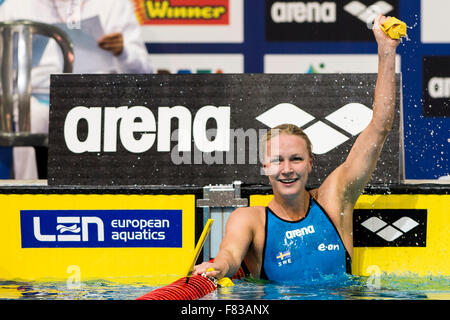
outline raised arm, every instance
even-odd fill
[[[370,179],[380,155],[383,145],[392,127],[395,115],[396,90],[395,71],[395,64],[396,48],[399,44],[399,40],[394,40],[387,36],[380,28],[380,24],[384,23],[387,18],[380,15],[375,21],[373,29],[374,35],[378,45],[378,73],[374,97],[372,120],[365,130],[360,134],[343,165],[344,169],[344,174],[343,179],[345,192],[349,200],[354,204]]]
[[[316,196],[321,204],[326,209],[344,241],[344,244],[351,254],[353,246],[353,209],[360,195],[370,179],[380,155],[384,143],[392,127],[395,114],[396,89],[395,74],[395,63],[396,49],[400,40],[393,40],[380,29],[380,25],[388,19],[381,15],[375,20],[373,30],[378,46],[378,74],[374,97],[372,118],[370,123],[358,137],[348,155],[346,161],[330,174],[316,192]]]
[[[206,262],[195,266],[193,274],[201,274],[206,272],[209,268],[213,268],[214,271],[207,272],[207,276],[211,276],[219,279],[223,277],[232,277],[238,270],[242,262],[253,239],[252,208],[238,208],[228,218],[224,237],[221,243],[220,249],[213,263]]]
[[[381,15],[375,19],[373,30],[378,46],[378,74],[374,96],[373,111],[373,115],[370,123],[359,136],[355,142],[345,162],[334,171],[329,177],[328,184],[331,184],[337,191],[341,195],[340,200],[346,202],[345,204],[352,208],[366,185],[370,179],[380,155],[383,145],[392,127],[395,114],[396,89],[395,74],[395,64],[396,48],[399,44],[399,40],[393,40],[384,33],[379,27],[387,18]]]

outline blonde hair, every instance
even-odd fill
[[[267,142],[271,139],[282,134],[293,135],[297,136],[305,140],[307,147],[307,151],[310,157],[313,158],[312,149],[312,144],[310,140],[303,130],[299,127],[295,125],[291,124],[282,124],[270,129],[262,138],[260,144],[260,149],[262,153],[260,153],[265,156],[261,158],[262,160],[265,157]]]

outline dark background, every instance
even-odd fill
[[[356,74],[344,77],[331,74],[297,74],[293,75],[267,74],[226,74],[218,75],[196,74],[191,75],[52,75],[50,119],[48,181],[50,185],[191,185],[202,186],[210,184],[229,183],[237,179],[249,184],[268,184],[267,177],[260,174],[260,164],[238,164],[216,164],[212,165],[198,164],[187,164],[173,165],[170,152],[156,152],[156,143],[145,153],[131,153],[124,149],[119,141],[117,152],[94,152],[75,154],[68,149],[64,140],[64,124],[67,113],[76,106],[92,107],[147,106],[157,119],[157,109],[161,106],[171,107],[180,105],[190,109],[193,117],[198,109],[207,105],[231,107],[231,129],[269,129],[254,118],[280,103],[291,103],[311,114],[317,119],[322,120],[332,112],[351,102],[362,103],[371,109],[376,78],[376,74]],[[399,183],[399,118],[398,113],[393,129],[386,143],[370,184]],[[357,137],[353,137],[324,155],[315,155],[314,168],[309,181],[311,185],[319,184],[333,170],[344,161]],[[80,140],[86,138],[86,121],[79,121],[78,136]],[[208,126],[215,128],[215,121],[208,121]],[[172,130],[178,127],[178,123],[172,123]],[[399,77],[396,86],[400,86]]]

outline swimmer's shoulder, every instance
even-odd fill
[[[316,201],[318,197],[318,194],[319,188],[314,188],[316,189],[312,189],[308,190],[309,193]]]
[[[265,208],[267,207],[261,206],[252,206],[248,207],[241,207],[236,209],[233,213],[236,212],[236,214],[249,215],[249,216],[254,215],[260,215],[265,213]]]
[[[235,210],[233,212],[230,216],[231,219],[235,220],[239,220],[243,222],[246,222],[253,225],[258,223],[259,222],[264,222],[265,220],[265,207],[261,206],[253,206],[249,207],[242,207],[238,208]]]

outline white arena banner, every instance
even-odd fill
[[[217,73],[244,73],[244,56],[241,54],[151,54],[150,58],[154,67],[155,73],[164,74],[172,74]]]
[[[421,43],[450,43],[450,21],[448,17],[450,10],[450,1],[446,0],[421,0]]]
[[[154,43],[242,43],[244,39],[244,0],[239,0],[131,0],[134,4],[137,18],[142,27],[142,37],[145,42]]]
[[[267,73],[377,73],[378,63],[378,58],[376,54],[354,54],[350,55],[344,54],[268,54],[264,56],[264,72]],[[396,55],[396,72],[399,73],[401,69],[400,60],[400,55]]]

